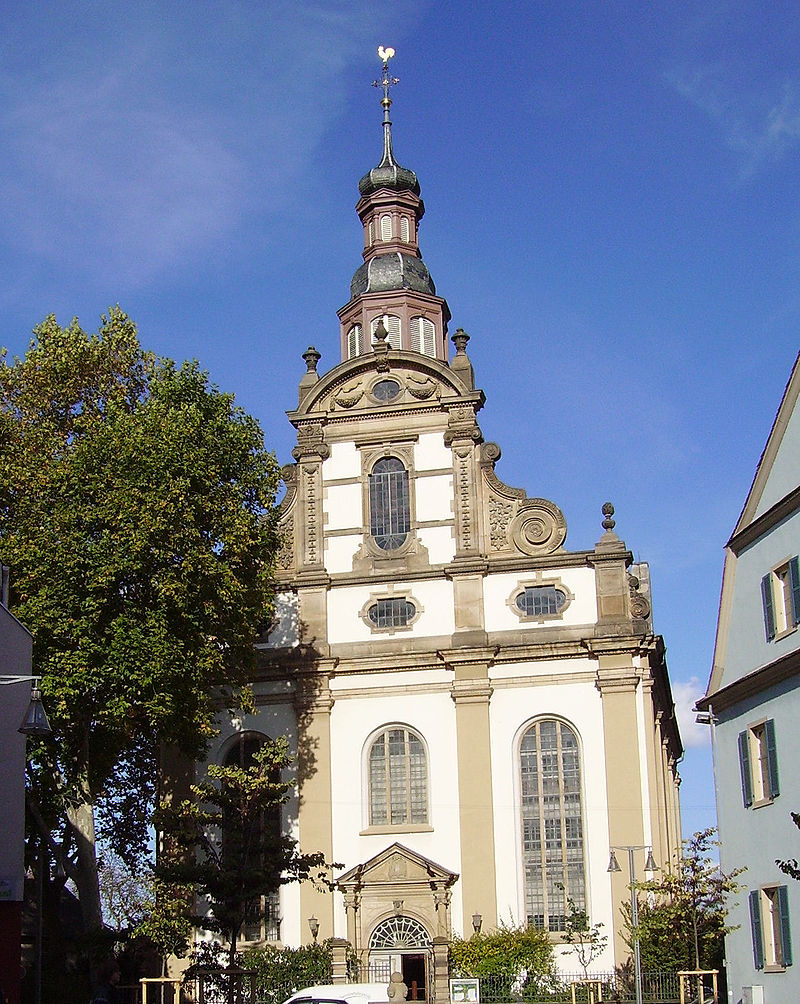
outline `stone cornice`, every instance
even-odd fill
[[[753,543],[780,522],[800,509],[800,484],[752,522],[731,537],[726,546],[730,548],[737,556],[746,547]]]
[[[726,709],[743,700],[757,695],[768,688],[800,674],[800,648],[795,650],[741,678],[714,693],[705,696],[696,703],[695,708],[701,711]]]

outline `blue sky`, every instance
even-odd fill
[[[283,413],[294,406],[305,346],[316,344],[325,369],[338,362],[338,308],[348,300],[350,278],[361,260],[361,229],[354,211],[358,178],[380,158],[377,44],[395,46],[394,152],[419,175],[427,210],[419,237],[424,258],[458,325],[473,336],[468,350],[489,403],[481,416],[484,435],[503,447],[498,475],[562,506],[568,525],[567,547],[590,548],[601,534],[601,503],[615,503],[618,533],[651,569],[657,630],[665,636],[675,695],[686,705],[703,690],[711,662],[724,544],[736,521],[798,348],[800,321],[800,17],[789,2],[479,2],[476,9],[450,2],[287,2],[5,2],[0,21],[0,343],[21,354],[35,324],[50,312],[94,330],[106,307],[117,302],[137,321],[144,346],[177,359],[195,358],[260,421],[281,462],[289,461],[293,432]],[[710,757],[703,732],[689,725],[682,794],[686,833],[714,821]]]

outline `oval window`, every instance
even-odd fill
[[[399,384],[395,380],[385,379],[376,383],[372,389],[372,395],[376,400],[384,402],[392,400],[399,394],[401,389]]]
[[[368,608],[368,618],[377,628],[400,627],[408,625],[415,615],[416,609],[413,603],[404,598],[387,598],[378,600]]]

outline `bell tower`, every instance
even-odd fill
[[[356,271],[351,282],[351,300],[339,310],[342,361],[370,352],[376,340],[375,334],[381,322],[387,333],[386,340],[390,348],[411,350],[448,362],[447,325],[451,315],[445,300],[437,296],[435,286],[419,251],[418,230],[424,211],[418,179],[413,171],[398,164],[393,153],[389,90],[400,81],[389,74],[389,61],[394,55],[394,49],[381,47],[378,54],[383,66],[383,75],[372,84],[382,89],[383,127],[383,154],[379,164],[362,177],[359,183],[360,198],[356,207],[364,232],[363,264]]]

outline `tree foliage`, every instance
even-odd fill
[[[782,872],[794,879],[800,881],[800,865],[795,857],[784,860],[776,859],[776,863]],[[790,812],[791,818],[796,827],[800,828],[800,813],[794,812]]]
[[[102,836],[130,867],[137,867],[145,854],[160,743],[174,743],[190,758],[204,751],[220,701],[236,702],[234,688],[246,682],[253,662],[255,629],[269,614],[275,535],[273,505],[280,474],[256,421],[234,405],[232,395],[221,393],[195,363],[175,364],[142,351],[133,322],[117,307],[104,317],[97,334],[86,334],[76,320],[62,328],[51,315],[38,327],[25,358],[0,359],[0,559],[12,568],[11,603],[15,613],[34,635],[34,662],[55,736],[35,749],[30,790],[32,815],[62,868],[77,884],[87,926],[102,924],[94,840]]]
[[[498,994],[497,1000],[511,1000],[516,995],[525,998],[534,993],[554,977],[555,971],[553,952],[548,933],[538,928],[502,924],[494,931],[475,934],[468,939],[454,938],[450,945],[450,961],[451,975],[457,977],[495,977],[494,992]]]
[[[329,885],[329,866],[320,852],[300,854],[295,840],[268,823],[275,809],[285,802],[294,783],[283,776],[292,763],[284,737],[265,741],[248,766],[208,764],[206,780],[191,787],[192,798],[175,805],[164,805],[155,816],[162,835],[163,849],[154,872],[159,880],[174,889],[194,890],[208,908],[192,914],[194,924],[223,936],[229,947],[230,965],[235,962],[239,934],[245,923],[262,920],[264,913],[263,900],[286,882],[310,880]]]
[[[588,979],[588,970],[593,961],[603,953],[608,941],[608,936],[602,932],[603,925],[600,921],[590,926],[588,913],[584,909],[578,908],[572,897],[566,896],[567,911],[563,943],[570,946],[570,953],[574,954],[583,971],[584,978]]]
[[[697,832],[684,842],[683,855],[671,871],[665,870],[657,879],[636,883],[639,923],[637,929],[633,928],[629,903],[623,905],[628,944],[632,946],[634,936],[638,931],[643,969],[670,971],[722,968],[724,953],[724,935],[733,929],[726,924],[728,898],[740,891],[736,878],[743,869],[724,874],[711,856],[711,848],[716,845],[713,828]]]

